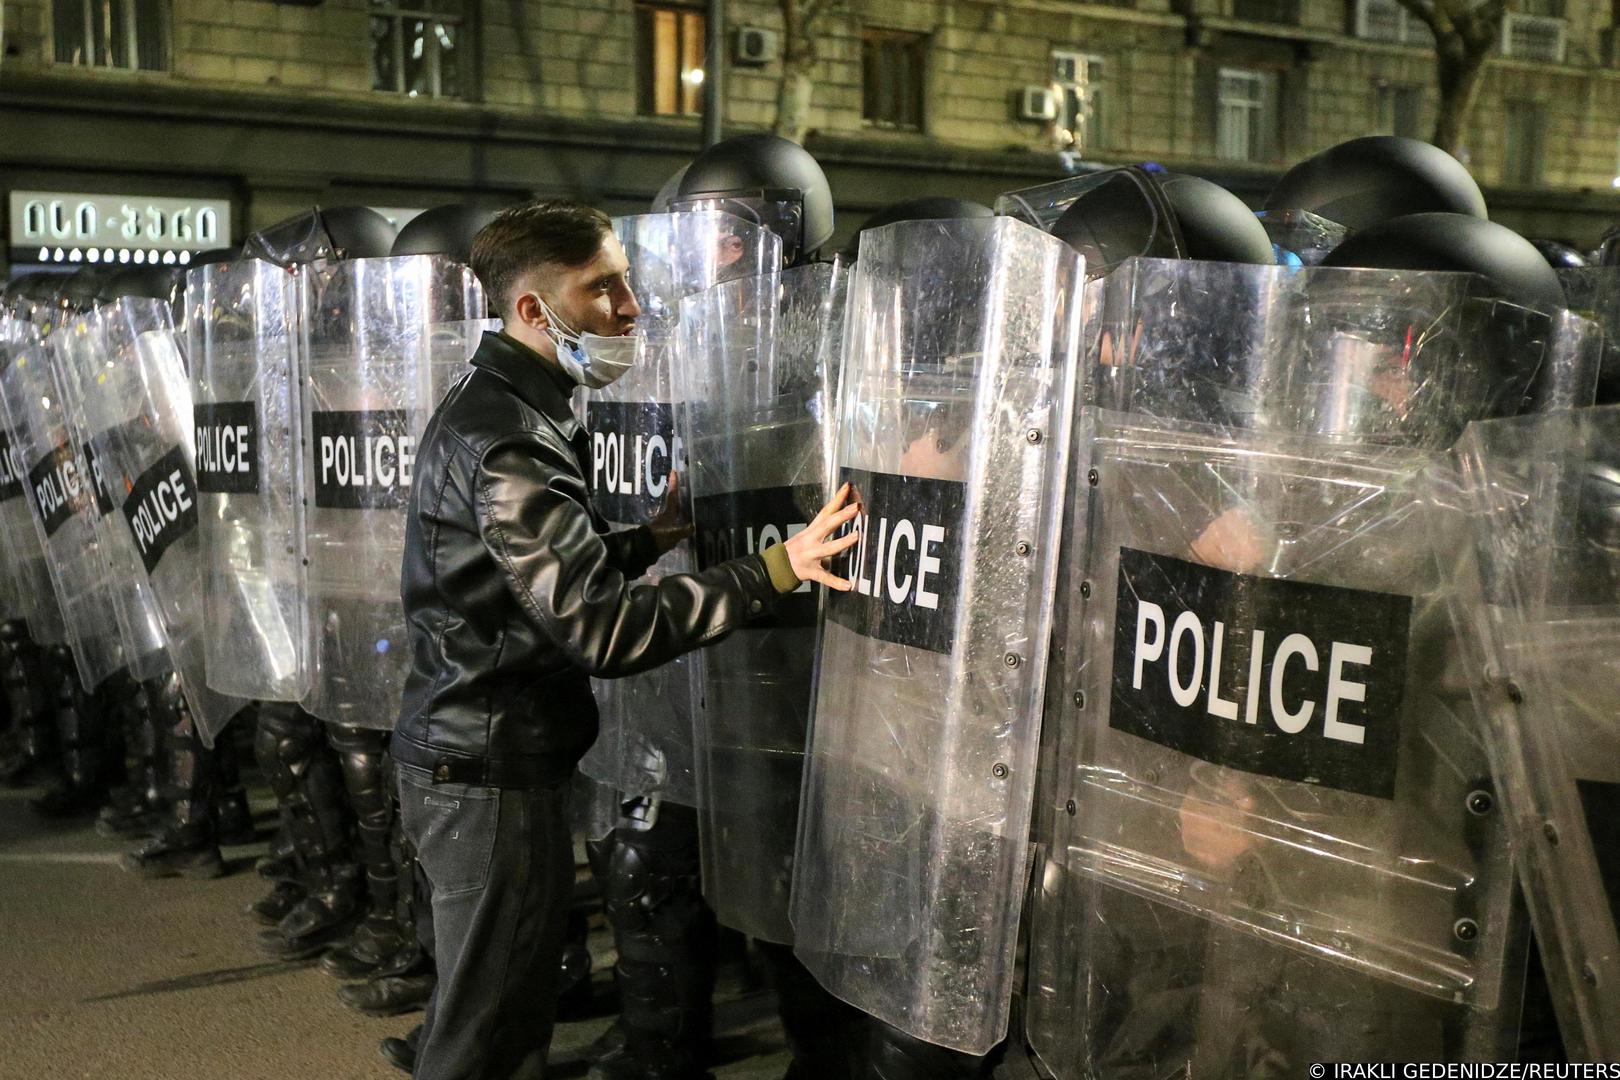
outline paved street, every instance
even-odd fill
[[[266,962],[250,942],[259,929],[242,911],[266,886],[250,869],[263,845],[226,849],[233,874],[214,882],[134,880],[115,862],[124,845],[98,837],[86,820],[60,826],[43,823],[25,804],[31,792],[0,789],[0,968],[6,987],[0,998],[0,1080],[86,1079],[133,1080],[392,1080],[399,1077],[375,1052],[379,1039],[408,1031],[416,1018],[368,1019],[342,1008],[335,998],[336,982],[309,963]],[[787,1068],[772,998],[758,993],[720,1001],[717,1080],[776,1080]],[[561,1026],[552,1047],[557,1078],[583,1077],[582,1049],[610,1023],[607,1015]],[[610,939],[600,928],[593,933],[599,1003],[611,1008]],[[270,820],[268,800],[257,791],[255,804],[262,822]]]

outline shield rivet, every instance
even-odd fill
[[[1479,927],[1476,921],[1470,918],[1461,918],[1454,923],[1453,932],[1458,941],[1469,942],[1476,940],[1479,934]]]
[[[1073,696],[1074,705],[1078,708],[1085,708],[1085,695],[1083,691],[1076,691]]]
[[[1097,469],[1093,468],[1088,471],[1087,478],[1090,486],[1098,486],[1100,477]]]
[[[1080,588],[1080,592],[1083,598],[1089,598],[1091,594],[1091,585],[1089,581],[1082,581]]]
[[[1015,546],[1015,553],[1022,557],[1026,557],[1032,553],[1032,545],[1026,541],[1019,541]]]
[[[1477,816],[1483,816],[1491,812],[1494,806],[1494,799],[1490,792],[1483,790],[1475,790],[1468,795],[1466,805],[1469,812]]]
[[[1069,816],[1074,816],[1077,812],[1077,805],[1075,800],[1071,799],[1066,802],[1065,810]]]
[[[992,772],[995,777],[999,779],[1003,779],[1007,777],[1009,773],[1008,767],[1003,763],[997,763],[992,767]]]
[[[1043,436],[1040,430],[1032,428],[1027,431],[1025,436],[1028,443],[1033,445],[1038,444],[1042,441]]]
[[[1017,668],[1022,663],[1022,659],[1018,654],[1009,652],[1004,657],[1004,664],[1009,668]]]

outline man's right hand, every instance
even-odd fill
[[[860,504],[845,505],[851,494],[851,485],[846,481],[807,527],[784,542],[793,571],[801,581],[814,581],[840,591],[850,591],[853,582],[829,573],[825,568],[825,562],[856,544],[860,538],[858,526],[842,537],[831,537],[860,513]]]

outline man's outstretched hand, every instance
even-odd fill
[[[793,571],[801,581],[813,581],[841,591],[850,591],[853,582],[829,573],[825,568],[825,561],[848,549],[860,540],[858,525],[844,536],[833,538],[834,534],[859,514],[860,504],[845,505],[851,494],[851,485],[846,481],[807,527],[784,542]]]
[[[654,538],[657,550],[660,555],[668,552],[681,542],[694,534],[693,524],[682,519],[679,497],[679,474],[672,470],[669,475],[666,495],[661,511],[647,524]]]

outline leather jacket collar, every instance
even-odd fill
[[[572,408],[571,398],[576,385],[556,363],[502,332],[486,331],[471,361],[472,365],[490,372],[508,383],[523,401],[547,417],[566,439],[572,439],[582,428]]]

